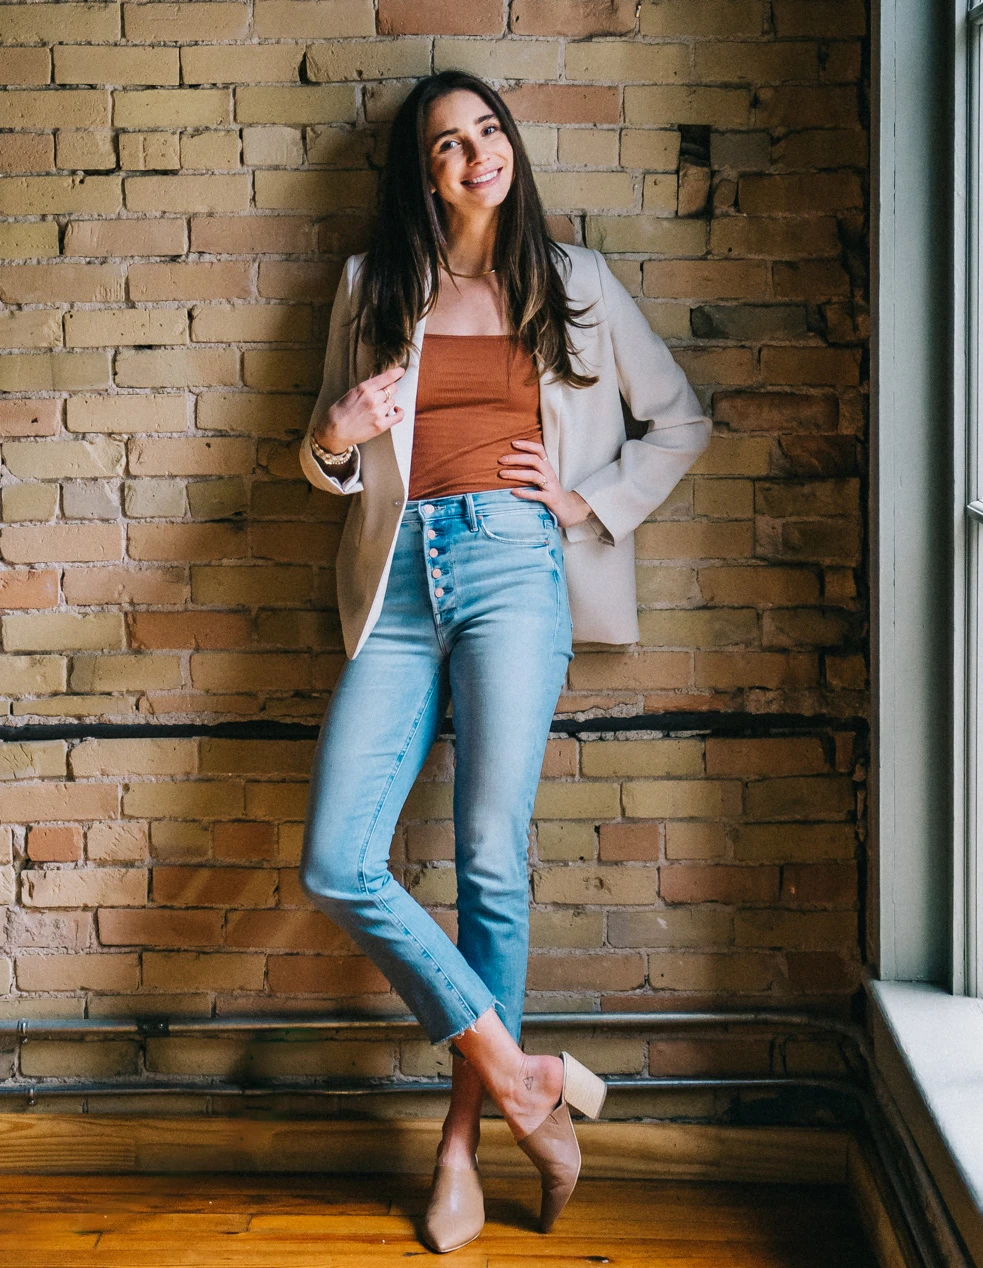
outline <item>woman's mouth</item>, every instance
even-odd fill
[[[469,187],[480,187],[494,183],[502,169],[503,168],[499,167],[469,180],[463,180],[461,183]]]

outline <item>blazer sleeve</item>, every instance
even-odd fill
[[[707,446],[712,432],[712,421],[704,415],[699,402],[684,373],[661,338],[653,330],[625,287],[613,274],[602,254],[594,250],[600,276],[602,303],[613,347],[619,389],[634,417],[648,424],[644,437],[625,439],[616,458],[573,487],[592,506],[588,519],[565,530],[570,541],[593,535],[614,546],[661,504]]]
[[[354,470],[343,482],[319,462],[311,447],[311,436],[316,426],[330,407],[350,389],[349,357],[350,353],[349,323],[352,313],[352,279],[355,257],[348,257],[338,285],[331,312],[321,388],[299,452],[299,461],[305,476],[314,487],[337,494],[352,494],[362,490],[360,450],[356,444]]]

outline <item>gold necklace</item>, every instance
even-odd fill
[[[476,278],[485,276],[498,270],[496,268],[492,268],[477,274],[465,274],[456,272],[445,266],[441,266],[452,276],[466,278]]]

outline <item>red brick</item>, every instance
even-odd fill
[[[59,428],[63,401],[56,399],[28,400],[13,398],[0,401],[0,437],[43,437],[55,435]]]
[[[567,123],[619,123],[621,106],[616,88],[555,84],[548,85],[528,84],[503,91],[502,96],[516,120],[524,122],[541,122],[561,125]]]
[[[251,860],[272,862],[276,846],[276,831],[273,824],[261,822],[218,822],[213,827],[213,850],[216,858],[231,860]]]
[[[771,1073],[771,1041],[767,1039],[716,1039],[702,1037],[698,1038],[654,1040],[649,1041],[649,1074],[653,1076],[665,1075],[690,1076],[765,1075]]]
[[[229,912],[225,942],[229,947],[284,951],[325,952],[349,951],[351,944],[348,935],[319,911],[288,910]]]
[[[299,878],[299,867],[283,867],[278,870],[278,907],[282,909],[298,909],[306,911],[318,911],[318,907],[302,888]],[[392,857],[397,858],[397,853],[394,849]]]
[[[217,946],[222,944],[222,914],[218,911],[189,910],[181,911],[107,909],[98,911],[99,940],[104,946],[123,945],[182,948],[192,946]]]
[[[386,993],[391,989],[387,979],[369,958],[358,956],[272,955],[268,961],[268,977],[269,989],[276,994],[314,994],[335,997]]]
[[[857,945],[857,913],[853,911],[787,910],[758,908],[735,912],[735,944],[740,947],[783,948],[787,950],[820,951],[834,950],[844,953],[851,951]]]
[[[331,529],[323,523],[302,524],[295,522],[279,523],[257,523],[250,526],[250,553],[253,558],[274,560],[287,563],[314,563],[327,564],[334,561],[341,531]]]
[[[779,457],[776,474],[786,474],[798,476],[845,476],[857,474],[859,469],[857,442],[852,436],[817,435],[813,436],[786,436],[779,441]]]
[[[798,993],[840,992],[855,991],[860,985],[861,960],[832,952],[822,951],[791,951],[786,954],[789,985],[792,990]]]
[[[29,859],[35,862],[65,862],[81,860],[83,841],[81,825],[44,825],[30,828],[27,841]]]
[[[856,760],[856,738],[851,732],[839,732],[834,736],[835,752],[835,769],[847,774],[853,770]]]
[[[781,902],[797,905],[835,906],[851,906],[857,900],[857,866],[852,863],[787,864],[782,871]]]
[[[378,31],[380,35],[404,35],[419,34],[442,35],[500,35],[504,33],[504,14],[501,0],[471,0],[465,5],[456,0],[379,0],[378,19]]]
[[[208,611],[204,612],[135,612],[128,614],[131,646],[138,649],[225,649],[240,648],[250,642],[251,619],[246,615]]]
[[[635,0],[554,0],[548,3],[543,0],[513,0],[510,29],[514,34],[524,35],[584,37],[595,35],[611,35],[632,33],[635,28]]]
[[[184,906],[188,905],[241,907],[246,906],[267,906],[273,902],[276,873],[269,869],[182,867],[154,867],[152,885],[153,903],[160,905]]]
[[[245,216],[191,216],[191,251],[213,254],[307,254],[312,251],[315,225],[312,219],[303,216],[257,214]],[[352,252],[364,248],[352,246]]]
[[[767,391],[769,392],[718,392],[713,395],[714,420],[727,424],[732,430],[776,432],[831,432],[837,429],[839,409],[837,397],[827,394],[803,394]]]
[[[532,955],[529,961],[528,990],[634,990],[645,983],[644,957],[638,954],[608,952],[593,954],[556,954]]]
[[[650,861],[659,859],[663,832],[661,825],[656,823],[642,823],[638,824],[622,823],[615,824],[604,823],[599,826],[599,860],[604,861]]]
[[[774,776],[825,773],[828,769],[821,740],[813,737],[786,737],[782,738],[738,739],[709,738],[706,745],[706,774],[715,776],[738,775],[746,777],[770,775]]]
[[[57,607],[59,602],[58,593],[58,575],[55,569],[8,569],[0,574],[0,609],[41,609]]]
[[[660,896],[667,902],[698,903],[711,901],[729,903],[768,902],[777,900],[779,887],[779,870],[777,866],[747,866],[719,864],[702,865],[694,863],[663,864],[660,870]]]

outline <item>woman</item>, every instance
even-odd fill
[[[709,441],[710,426],[682,372],[597,252],[552,242],[516,123],[499,95],[475,76],[449,70],[418,82],[395,117],[382,181],[378,225],[368,253],[348,259],[332,311],[322,387],[301,450],[301,465],[313,485],[341,495],[360,494],[347,517],[337,558],[338,596],[347,658],[325,716],[313,763],[301,868],[303,888],[382,970],[436,1045],[452,1039],[452,1090],[425,1221],[426,1240],[437,1252],[455,1249],[477,1236],[485,1219],[476,1154],[483,1094],[487,1091],[542,1176],[541,1231],[548,1231],[573,1191],[581,1163],[569,1106],[596,1118],[607,1087],[569,1054],[529,1056],[518,1047],[528,952],[528,831],[553,713],[572,657],[572,638],[621,643],[638,639],[632,531],[667,495]],[[452,700],[455,732],[454,814],[458,925],[457,945],[388,872],[389,847],[398,817]],[[642,439],[626,440],[620,395],[648,429]]]

